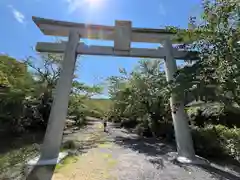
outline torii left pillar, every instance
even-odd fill
[[[62,141],[63,132],[65,124],[67,114],[69,99],[70,92],[72,87],[72,82],[75,66],[77,56],[76,52],[80,36],[77,30],[71,30],[69,33],[69,37],[65,51],[64,58],[62,63],[62,67],[59,80],[58,79],[56,90],[56,94],[52,105],[46,132],[45,135],[43,144],[41,149],[40,164],[45,164],[44,162],[48,162],[47,164],[52,164],[57,163],[57,159],[59,155],[60,148]]]

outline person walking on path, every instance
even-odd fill
[[[103,120],[104,132],[108,131],[106,130],[107,124],[107,120],[105,119]]]

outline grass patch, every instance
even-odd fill
[[[59,180],[67,179],[71,177],[71,179],[79,179],[81,176],[81,179],[96,180],[101,180],[114,179],[114,175],[110,172],[115,166],[117,164],[117,160],[113,159],[112,155],[109,153],[104,153],[98,148],[94,148],[87,152],[87,153],[80,156],[76,158],[75,156],[74,158],[61,163],[64,165],[58,165],[57,170],[58,171],[54,174],[53,179],[54,180],[55,178]]]
[[[104,143],[100,143],[98,146],[98,147],[103,148],[109,148],[113,147],[113,144],[108,142]]]
[[[70,164],[74,164],[75,163],[79,160],[79,156],[70,155],[72,156],[67,156],[63,161],[56,165],[55,170],[55,172],[59,171],[60,169],[66,165]]]
[[[103,124],[99,124],[98,127],[99,129],[103,129]]]
[[[112,157],[112,155],[107,153],[103,153],[102,156],[107,159]]]
[[[85,100],[86,107],[87,106],[92,108],[90,109],[92,109],[101,113],[102,114],[106,113],[110,108],[112,105],[112,101],[109,99],[89,99]]]
[[[28,158],[36,156],[38,152],[36,146],[34,145],[29,145],[18,149],[12,150],[6,153],[2,154],[0,154],[0,173],[5,170],[12,167],[13,166],[20,163],[25,162]]]
[[[76,156],[77,155],[68,157],[62,162],[56,166],[56,170],[52,179],[56,179],[61,180],[70,178],[74,180],[74,179],[78,179],[99,180],[115,179],[114,174],[111,173],[117,163],[117,161],[113,156],[108,148],[114,148],[114,144],[107,141],[107,137],[102,128],[103,128],[101,123],[95,126],[95,131],[91,132],[84,137],[82,137],[81,143],[81,147],[89,149],[86,153]]]

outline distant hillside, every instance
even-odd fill
[[[94,99],[96,98],[92,99],[85,100],[85,105],[89,107],[89,108],[97,111],[101,113],[102,114],[103,114],[108,111],[112,104],[112,101],[109,99]]]

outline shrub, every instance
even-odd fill
[[[240,129],[238,128],[229,128],[225,126],[219,125],[213,126],[215,125],[208,125],[203,128],[195,127],[192,132],[195,149],[197,154],[202,155],[200,156],[211,157],[230,156],[237,160],[239,160],[240,156]]]
[[[77,145],[76,144],[73,140],[69,140],[65,142],[64,142],[62,146],[63,149],[76,149]]]
[[[239,128],[240,128],[240,123],[238,120],[240,116],[240,114],[236,112],[230,111],[229,108],[225,107],[223,104],[217,103],[203,103],[197,104],[195,101],[195,106],[193,102],[191,105],[193,106],[187,108],[187,113],[189,117],[191,124],[192,124],[199,127],[203,127],[207,124],[211,124],[218,125],[218,124],[226,126],[230,128],[232,128],[235,126]]]
[[[203,128],[194,128],[192,132],[192,135],[196,153],[202,156],[207,157],[218,157],[223,155],[224,153],[222,148],[221,147],[220,139],[219,139],[218,135],[214,129],[215,128],[210,127],[207,127]]]
[[[122,118],[121,122],[121,126],[127,128],[135,128],[136,127],[138,123],[136,119],[132,118]]]
[[[232,128],[228,128],[224,126],[220,125],[217,125],[216,128],[218,134],[221,140],[224,144],[222,144],[225,152],[227,154],[238,160],[240,160],[240,128],[235,128],[237,127]]]
[[[85,115],[88,116],[96,118],[102,118],[103,117],[102,113],[96,110],[94,110],[86,109],[85,111]]]
[[[174,140],[175,136],[174,138],[174,131],[173,124],[170,122],[159,122],[157,126],[156,131],[155,133],[157,137],[165,138],[170,141]]]
[[[1,103],[0,112],[1,123],[6,125],[6,131],[12,132],[13,134],[17,135],[28,131],[35,130],[45,129],[48,121],[48,117],[50,113],[51,105],[51,104],[46,103],[44,104],[41,98],[37,99],[32,98],[18,97],[18,100],[16,97],[14,100],[4,99],[4,103]]]
[[[139,123],[141,124],[138,124],[134,130],[138,135],[146,137],[152,137],[153,135],[153,133],[152,133],[150,128],[146,125],[143,123]]]
[[[74,120],[76,121],[76,125],[79,127],[83,127],[82,126],[86,125],[87,121],[85,117],[81,117],[81,118]]]

